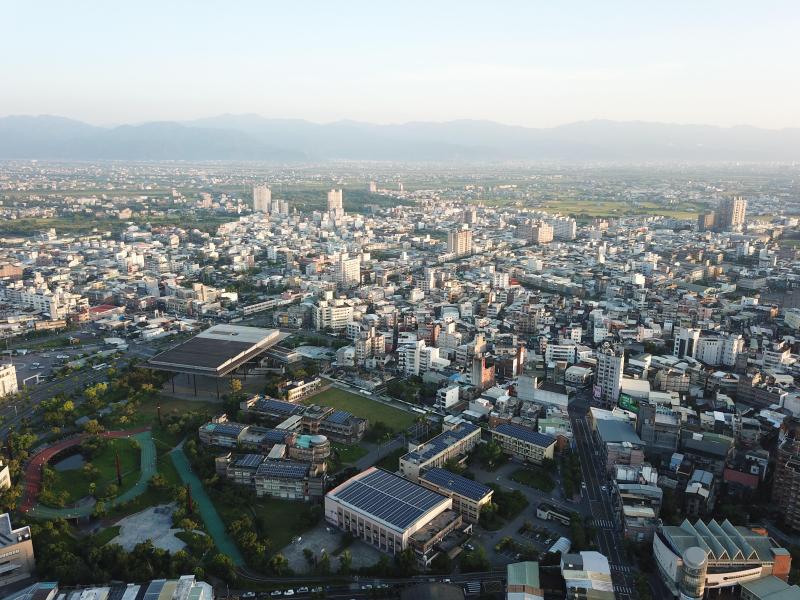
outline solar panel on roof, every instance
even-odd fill
[[[422,475],[421,479],[465,497],[475,500],[479,500],[492,490],[489,487],[475,481],[441,468],[431,468]]]
[[[293,479],[303,479],[306,475],[309,468],[308,464],[291,461],[275,460],[265,460],[258,468],[256,472],[256,476]]]
[[[255,407],[256,409],[264,412],[270,412],[289,415],[294,414],[303,410],[303,407],[291,403],[269,398],[256,400]]]
[[[328,421],[337,424],[344,424],[352,417],[351,413],[345,411],[337,410],[332,413],[325,421]]]
[[[245,427],[244,425],[232,423],[216,423],[213,430],[215,434],[219,435],[238,436]]]
[[[446,499],[439,494],[396,475],[380,470],[376,470],[357,480],[352,480],[336,493],[335,497],[374,517],[401,529],[405,529],[431,509]]]
[[[267,432],[264,436],[263,441],[271,444],[275,444],[284,443],[287,433],[285,430],[276,429],[272,429]]]
[[[254,454],[247,454],[238,459],[235,464],[236,466],[241,467],[250,468],[258,466],[264,459],[264,455]]]
[[[525,427],[511,423],[504,423],[496,427],[495,431],[531,443],[544,447],[548,447],[555,442],[555,437],[535,431]]]

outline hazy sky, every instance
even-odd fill
[[[350,1],[156,1],[5,0],[0,6],[0,114],[59,114],[99,124],[196,118],[224,113],[246,113],[324,121],[348,119],[386,123],[414,120],[489,119],[511,124],[545,126],[596,118],[775,127],[800,126],[800,1],[588,1],[584,2],[488,1]]]

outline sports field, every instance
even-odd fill
[[[414,414],[406,411],[401,410],[374,400],[336,388],[332,387],[324,391],[304,399],[303,404],[318,404],[349,412],[359,417],[367,419],[370,424],[381,422],[394,431],[401,431],[407,429],[414,421]]]

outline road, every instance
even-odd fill
[[[636,568],[627,563],[624,554],[623,538],[616,524],[612,508],[605,468],[598,443],[593,436],[587,419],[588,399],[587,395],[581,395],[570,405],[570,416],[576,448],[579,455],[585,487],[581,490],[587,498],[590,512],[596,532],[599,551],[609,559],[615,593],[620,600],[633,600],[638,598],[635,585]]]

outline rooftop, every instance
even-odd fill
[[[483,499],[488,494],[492,493],[491,488],[475,481],[441,468],[430,468],[420,478],[420,479],[431,483],[439,487],[476,501]]]
[[[556,438],[547,434],[535,431],[527,427],[513,423],[502,423],[496,427],[494,431],[506,435],[534,444],[541,447],[548,447],[556,442]]]

